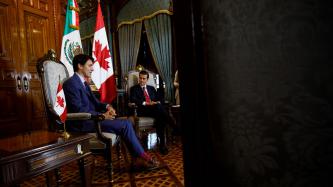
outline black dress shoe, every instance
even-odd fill
[[[166,146],[162,146],[159,148],[159,152],[163,155],[167,155],[169,151],[168,150]]]
[[[141,158],[137,158],[133,164],[132,162],[131,170],[134,172],[149,171],[153,170],[160,169],[165,166],[160,163],[160,162],[153,158],[149,161],[144,160]]]

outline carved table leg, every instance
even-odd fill
[[[83,158],[79,160],[78,159],[79,169],[80,167],[81,182],[82,186],[89,187],[91,186],[92,178],[92,161],[91,156],[87,156]]]
[[[56,187],[60,186],[61,181],[60,174],[60,169],[58,168],[55,169],[47,172],[45,174],[47,187],[51,187],[58,186]]]

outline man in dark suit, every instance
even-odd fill
[[[121,136],[125,142],[132,155],[138,162],[133,165],[139,165],[148,169],[154,169],[159,167],[159,163],[148,154],[144,150],[137,137],[132,124],[129,120],[115,119],[116,113],[112,106],[106,103],[102,103],[95,97],[86,81],[86,80],[90,79],[93,68],[93,58],[87,55],[81,54],[75,56],[73,60],[74,75],[64,82],[63,89],[65,94],[67,109],[69,113],[84,112],[94,114],[104,114],[105,120],[101,122],[101,128],[103,132],[111,132]],[[94,132],[94,123],[90,120],[85,121],[75,122],[69,121],[67,128],[72,131],[87,132]]]
[[[156,90],[153,86],[147,85],[149,75],[148,71],[143,70],[139,72],[139,84],[135,85],[130,88],[130,102],[135,103],[138,107],[138,116],[147,116],[154,117],[156,121],[155,125],[156,127],[157,135],[160,141],[160,145],[159,149],[160,153],[166,155],[168,151],[165,140],[165,128],[167,124],[173,122],[161,103],[161,99],[160,99]]]

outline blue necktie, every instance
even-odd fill
[[[89,85],[85,80],[84,85],[85,85],[85,89],[89,92],[90,92]]]
[[[84,83],[85,87],[86,90],[89,97],[91,97],[91,92],[89,84],[85,81]]]

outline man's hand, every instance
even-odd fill
[[[104,119],[113,120],[115,117],[112,115],[110,115],[110,112],[106,111],[108,112],[103,113],[103,116],[106,118]]]
[[[108,113],[109,111],[110,115],[115,116],[117,115],[115,109],[111,107],[109,107]]]
[[[117,115],[115,109],[111,106],[110,105],[107,109],[107,113],[106,111],[103,115],[105,116],[105,119],[114,119],[116,116]]]
[[[147,103],[146,101],[146,105],[149,105],[147,106],[152,105],[160,104],[160,101],[152,101]]]

